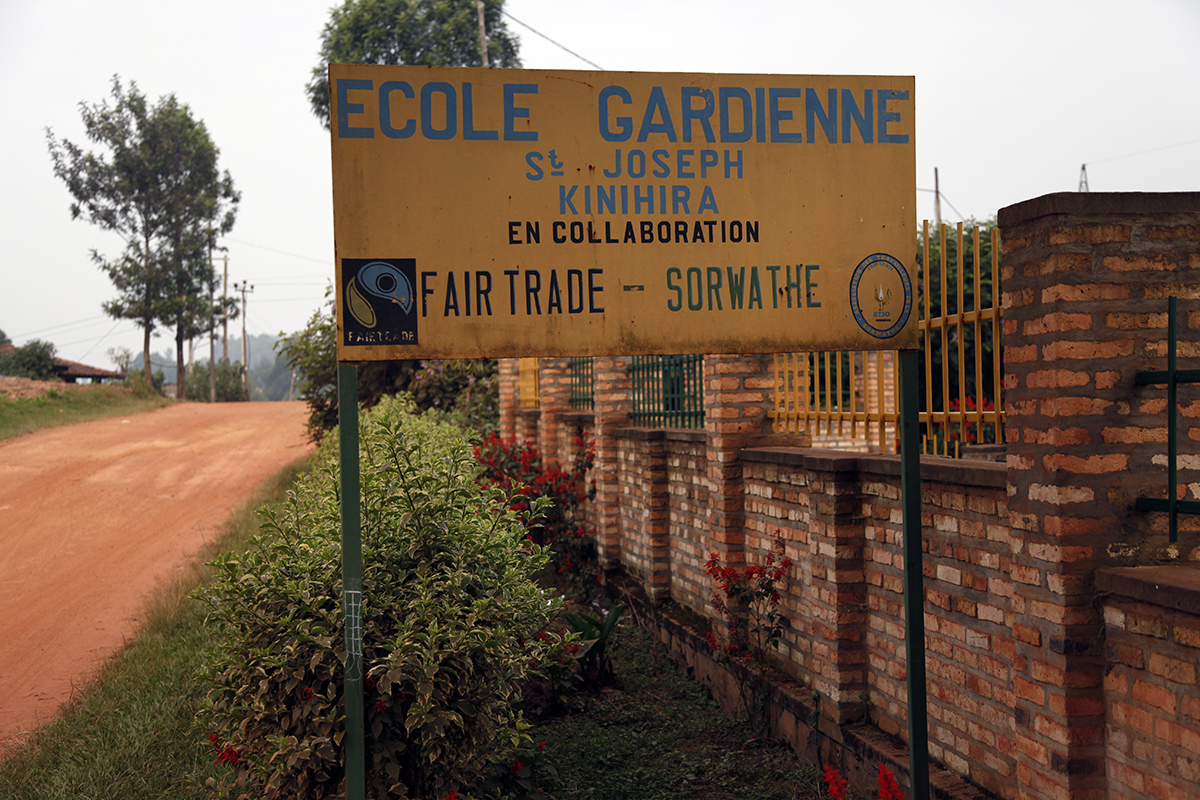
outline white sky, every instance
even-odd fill
[[[939,167],[945,219],[992,216],[1003,206],[1052,192],[1077,189],[1081,162],[1087,162],[1091,191],[1200,191],[1200,2],[1193,0],[1035,0],[916,2],[874,0],[725,2],[695,0],[507,0],[507,12],[607,70],[762,73],[914,75],[916,80],[918,188],[932,189],[934,167]],[[106,350],[118,345],[140,352],[141,333],[132,322],[107,319],[99,306],[116,292],[88,256],[91,248],[116,257],[121,240],[69,215],[70,195],[53,175],[44,131],[84,144],[77,104],[107,99],[112,74],[134,81],[151,100],[173,91],[207,126],[243,197],[236,227],[228,238],[231,280],[254,283],[247,321],[251,334],[299,330],[319,304],[334,271],[328,134],[311,114],[304,92],[332,0],[210,0],[204,3],[147,0],[0,0],[0,235],[0,328],[19,345],[35,337],[54,341],[61,357],[109,367]],[[509,19],[509,28],[520,37],[523,66],[539,69],[591,69],[588,65]],[[918,191],[918,219],[933,218],[933,194]],[[173,347],[168,332],[153,343],[156,352]]]

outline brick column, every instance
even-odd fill
[[[561,465],[569,461],[571,452],[559,452],[559,416],[569,410],[570,393],[569,358],[542,358],[539,362],[540,394],[540,413],[537,432],[538,446],[542,454],[543,462],[547,467]]]
[[[739,566],[745,562],[744,541],[743,489],[739,453],[744,447],[759,443],[770,430],[767,412],[771,390],[761,384],[762,375],[769,374],[771,356],[763,355],[705,355],[703,369],[705,424],[707,435],[707,472],[710,496],[709,513],[711,550],[720,553],[725,564]]]
[[[1016,646],[1013,674],[1018,796],[1063,800],[1105,799],[1105,710],[1103,694],[1103,624],[1094,585],[1095,569],[1111,562],[1110,546],[1126,542],[1142,561],[1161,555],[1163,516],[1134,511],[1136,496],[1165,496],[1165,387],[1136,387],[1135,371],[1166,368],[1164,347],[1167,296],[1200,296],[1200,193],[1154,194],[1060,194],[1044,196],[999,211],[1003,245],[1005,373],[1013,587],[1011,625]],[[1185,318],[1181,339],[1194,341],[1197,318]],[[1185,402],[1185,414],[1200,415],[1200,404]],[[1181,471],[1181,479],[1193,483],[1200,479],[1195,471]]]
[[[594,387],[594,434],[596,453],[594,471],[597,491],[595,505],[599,557],[602,568],[620,562],[620,523],[617,457],[619,442],[614,434],[615,430],[628,424],[631,407],[631,387],[627,369],[628,357],[596,357],[593,361]]]
[[[867,587],[864,568],[865,532],[861,486],[857,454],[815,451],[805,458],[810,513],[809,527],[812,590],[805,625],[813,643],[811,653],[805,657],[804,665],[812,678],[812,687],[820,696],[821,724],[828,736],[841,740],[840,725],[863,716],[867,689],[868,654],[865,643],[867,628]]]
[[[510,358],[498,359],[499,426],[499,436],[506,441],[515,438],[516,432],[517,395],[518,377],[518,359]]]

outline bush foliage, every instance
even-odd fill
[[[455,791],[474,797],[497,785],[533,794],[512,766],[533,749],[516,703],[520,683],[541,664],[561,657],[565,638],[545,631],[562,602],[544,595],[531,579],[548,561],[548,550],[529,540],[526,524],[508,508],[508,499],[477,486],[471,450],[456,428],[416,414],[411,399],[385,398],[361,423],[363,595],[362,618],[368,793],[373,798],[442,798]],[[265,532],[246,553],[217,559],[218,578],[204,594],[223,642],[205,672],[213,685],[203,722],[218,759],[231,767],[222,791],[226,796],[264,798],[324,798],[342,790],[342,667],[345,661],[341,604],[339,496],[335,433],[323,451],[321,464],[297,484],[285,504],[264,510]]]
[[[55,380],[54,361],[56,349],[52,343],[35,339],[6,354],[0,354],[0,374],[12,377],[23,377],[36,380]]]
[[[538,449],[531,442],[519,443],[514,439],[504,440],[494,432],[475,445],[475,457],[481,468],[478,480],[484,486],[511,496],[510,508],[529,522],[532,538],[538,544],[549,548],[552,565],[560,583],[566,585],[578,599],[589,601],[594,593],[598,567],[597,554],[594,537],[595,527],[587,518],[585,504],[595,498],[595,482],[587,477],[595,461],[594,445],[579,436],[574,442],[575,451],[567,467],[545,464]]]

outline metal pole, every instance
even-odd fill
[[[912,800],[928,800],[930,796],[925,645],[921,503],[919,404],[918,350],[899,351],[901,438],[901,502],[902,508],[906,667],[907,678],[909,767]]]
[[[345,624],[344,642],[347,655],[344,677],[344,697],[346,726],[345,751],[346,800],[365,800],[365,747],[362,660],[362,578],[357,368],[353,363],[338,363],[340,488],[341,500],[343,601]]]

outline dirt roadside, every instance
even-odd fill
[[[188,568],[201,548],[218,534],[221,523],[267,478],[311,449],[305,438],[306,407],[301,403],[176,404],[156,411],[56,428],[0,442],[0,719],[0,753],[38,725],[52,719],[60,706],[137,630],[143,605],[155,586]]]

